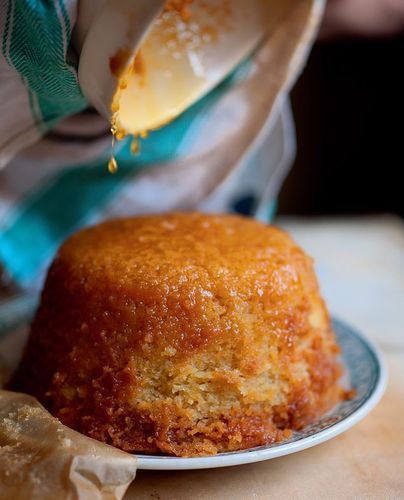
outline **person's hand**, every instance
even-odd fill
[[[327,4],[323,25],[320,34],[321,38],[326,38],[338,36],[354,36],[373,37],[394,35],[404,32],[404,0],[329,0]]]

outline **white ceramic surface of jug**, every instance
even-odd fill
[[[155,129],[174,118],[216,85],[254,49],[268,30],[277,13],[276,0],[193,0],[183,12],[167,7],[167,2],[160,0],[106,0],[98,2],[91,0],[80,0],[75,40],[76,47],[80,55],[79,66],[79,80],[84,93],[92,105],[106,118],[113,121],[121,134],[128,133],[136,134],[146,130]]]

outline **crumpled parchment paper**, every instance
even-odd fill
[[[66,427],[48,413],[35,398],[24,394],[0,390],[0,499],[15,500],[39,499],[44,500],[52,499],[109,500],[121,499],[136,473],[137,461],[134,456],[94,440]]]

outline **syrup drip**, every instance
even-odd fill
[[[139,137],[138,135],[134,135],[131,143],[130,150],[132,154],[137,155],[140,153],[140,144]]]
[[[110,174],[115,174],[118,170],[118,164],[115,157],[114,153],[116,141],[121,141],[126,137],[126,133],[123,131],[118,129],[116,125],[116,118],[115,116],[118,110],[119,109],[115,109],[111,122],[111,126],[110,130],[112,135],[111,146],[112,150],[110,159],[108,163],[108,170]],[[132,154],[137,155],[140,153],[140,138],[145,138],[149,135],[147,131],[143,131],[139,134],[134,135],[130,146],[130,150]]]
[[[109,161],[108,164],[108,170],[110,174],[114,174],[116,173],[118,169],[118,165],[114,156],[112,156]]]
[[[110,174],[114,174],[116,173],[118,169],[118,165],[114,155],[115,144],[118,132],[117,129],[115,122],[115,118],[114,115],[111,122],[111,126],[110,130],[112,135],[111,146],[112,150],[111,155],[111,157],[108,163],[108,170]]]

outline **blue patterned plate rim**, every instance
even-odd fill
[[[294,434],[289,440],[281,443],[253,448],[237,452],[231,452],[205,457],[182,458],[165,456],[137,455],[139,469],[148,470],[184,470],[216,468],[252,463],[280,457],[306,449],[324,442],[337,436],[362,420],[379,402],[384,392],[387,380],[387,370],[379,349],[359,332],[342,321],[334,318],[333,327],[342,351],[342,359],[350,379],[352,387],[356,389],[357,394],[353,399],[341,403],[315,423]]]

